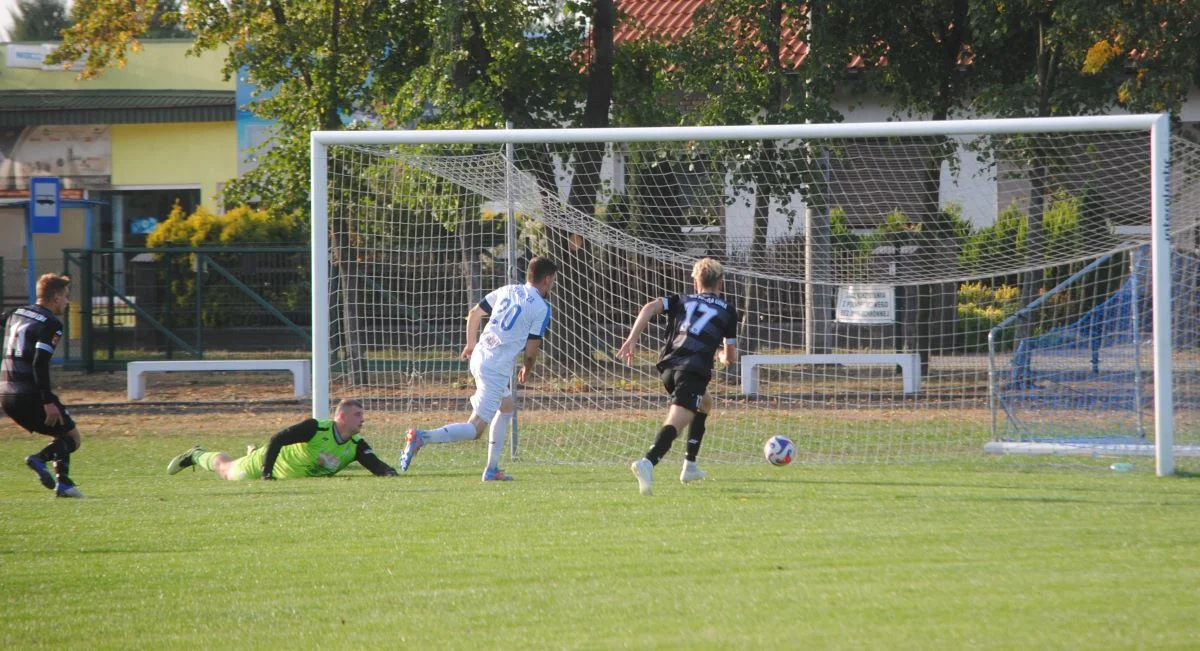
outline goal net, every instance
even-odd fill
[[[1152,454],[1157,440],[1169,441],[1166,471],[1200,441],[1197,417],[1200,305],[1196,284],[1199,149],[1187,140],[1157,136],[1155,116],[714,128],[504,131],[314,132],[313,136],[314,414],[327,414],[331,400],[357,396],[381,419],[371,442],[389,456],[399,451],[405,427],[429,428],[467,418],[473,385],[462,352],[466,311],[494,287],[523,280],[531,256],[550,256],[561,268],[550,301],[554,315],[535,374],[519,388],[513,450],[525,461],[599,462],[635,459],[650,446],[669,402],[655,366],[665,324],[652,324],[630,365],[614,357],[642,304],[655,297],[691,291],[690,268],[699,257],[712,256],[725,264],[725,294],[741,313],[738,363],[716,368],[708,390],[717,399],[701,455],[706,462],[760,459],[763,440],[777,433],[793,438],[803,462],[906,462],[1041,449],[1106,454]],[[444,454],[478,453],[469,446],[435,446]]]

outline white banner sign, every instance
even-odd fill
[[[83,70],[85,57],[81,57],[66,68],[61,65],[51,65],[44,63],[44,59],[57,48],[57,44],[42,44],[38,45],[20,44],[7,44],[5,51],[5,63],[8,68],[20,68],[37,69],[45,71],[61,71],[65,70],[77,72]]]
[[[882,285],[853,285],[839,287],[837,295],[837,321],[842,323],[859,324],[887,324],[895,322],[895,296],[894,287]]]

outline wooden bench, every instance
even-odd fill
[[[250,371],[288,371],[292,372],[294,393],[298,398],[309,395],[311,380],[311,361],[306,359],[250,360],[188,360],[138,361],[127,363],[127,395],[129,400],[138,400],[144,398],[147,373],[170,372]]]
[[[745,355],[740,357],[742,390],[745,395],[757,395],[759,382],[758,367],[764,365],[786,364],[790,365],[807,364],[880,365],[898,365],[902,368],[904,394],[914,394],[920,391],[921,370],[920,355],[916,353],[835,353],[831,354],[803,354]]]

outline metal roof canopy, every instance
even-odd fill
[[[130,124],[147,123],[236,121],[236,95],[234,91],[197,90],[101,90],[75,91],[53,90],[8,90],[0,95],[0,127],[77,124]]]

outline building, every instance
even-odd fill
[[[75,70],[45,65],[43,59],[55,46],[41,43],[0,43],[4,67],[0,69],[0,259],[3,265],[3,297],[5,306],[27,301],[31,279],[44,272],[63,270],[63,249],[138,246],[177,201],[189,213],[202,205],[216,212],[222,211],[221,186],[238,173],[235,81],[223,79],[224,48],[189,57],[190,40],[143,41],[140,52],[129,52],[127,66],[109,70],[95,79],[79,80]],[[61,217],[57,233],[26,233],[31,177],[56,177],[61,185]]]

